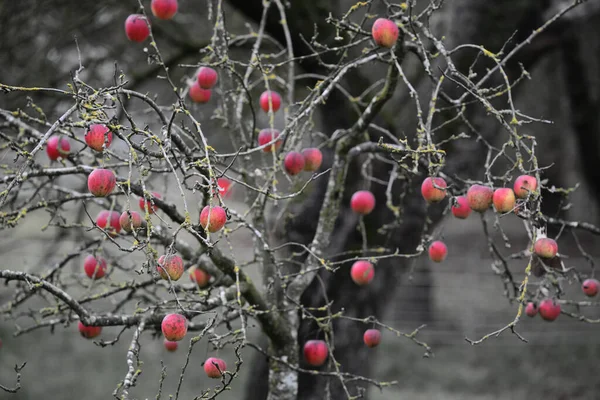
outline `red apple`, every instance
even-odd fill
[[[118,212],[114,211],[103,210],[97,215],[96,220],[96,224],[101,228],[105,230],[110,235],[114,237],[120,232],[121,228],[120,221],[119,223],[120,215]]]
[[[512,189],[508,188],[499,188],[494,191],[493,198],[493,203],[495,208],[497,212],[504,213],[510,212],[514,209],[516,200],[515,195]]]
[[[470,208],[475,211],[480,212],[485,212],[489,208],[492,203],[493,194],[493,190],[489,187],[481,185],[475,185],[471,186],[468,190],[467,194],[467,198]]]
[[[357,285],[361,286],[365,285],[369,283],[373,280],[374,276],[374,266],[370,262],[363,260],[359,260],[354,263],[351,268],[351,278]]]
[[[157,270],[162,278],[161,279],[168,280],[169,276],[172,281],[178,281],[183,274],[184,270],[184,265],[183,261],[180,256],[176,255],[162,255],[158,260]]]
[[[163,319],[161,325],[161,329],[164,336],[167,340],[172,341],[178,341],[182,340],[185,336],[187,332],[187,321],[186,317],[180,314],[173,313],[171,314],[167,314]]]
[[[305,160],[304,170],[312,172],[317,171],[320,167],[322,163],[322,157],[323,159],[322,152],[317,148],[307,148],[302,150],[302,154]]]
[[[201,212],[200,217],[200,225],[212,233],[216,232],[223,228],[227,220],[227,216],[226,212],[222,207],[218,206],[213,206],[212,208],[209,206],[205,206]]]
[[[272,112],[277,112],[281,105],[281,96],[276,92],[267,90],[261,94],[259,101],[260,105],[264,112],[268,112],[272,108]]]
[[[230,197],[231,193],[231,187],[232,183],[229,179],[222,177],[223,178],[218,178],[217,181],[218,191],[221,196],[225,198]]]
[[[218,75],[216,71],[209,67],[201,67],[198,72],[197,77],[197,81],[199,86],[203,89],[211,89],[216,83],[218,79]]]
[[[132,14],[126,19],[125,24],[125,29],[126,35],[130,41],[138,42],[142,42],[148,38],[150,31],[145,16],[141,14]]]
[[[467,198],[463,196],[456,197],[457,204],[452,206],[451,210],[453,215],[457,218],[464,219],[468,218],[472,211],[469,206]]]
[[[88,177],[87,183],[89,191],[96,197],[106,197],[112,193],[116,185],[116,177],[113,171],[111,170],[100,168],[96,168],[98,169],[93,170]]]
[[[150,215],[154,213],[159,209],[157,205],[156,204],[152,205],[152,199],[155,198],[161,199],[161,195],[157,192],[153,192],[151,193],[152,197],[147,200],[146,200],[142,197],[139,199],[138,204],[141,211],[146,212],[146,209]]]
[[[135,211],[124,211],[121,215],[119,220],[121,227],[125,232],[130,233],[134,230],[138,229],[142,226],[143,222],[141,215]]]
[[[538,308],[536,304],[532,302],[528,302],[525,308],[525,312],[527,316],[532,317],[534,317],[538,312]]]
[[[112,133],[106,125],[100,124],[92,124],[89,129],[85,136],[85,141],[88,146],[93,149],[100,152],[105,148],[107,149],[111,145],[112,141]]]
[[[369,348],[373,348],[379,345],[381,340],[381,334],[379,330],[375,329],[369,329],[364,332],[363,338],[364,342]]]
[[[189,91],[189,95],[193,102],[200,103],[204,104],[210,101],[211,95],[211,89],[203,89],[196,80],[190,87]]]
[[[295,151],[291,151],[285,156],[284,161],[284,167],[286,171],[289,175],[295,176],[303,170],[305,166],[305,161],[304,156],[300,153]]]
[[[392,48],[395,44],[398,38],[399,34],[399,30],[397,25],[391,20],[382,18],[378,18],[374,23],[372,27],[372,36],[376,44],[382,47],[388,48]]]
[[[226,370],[226,365],[225,361],[219,358],[211,357],[205,361],[204,366],[204,370],[206,374],[209,378],[217,379],[221,377]]]
[[[258,142],[259,146],[263,146],[271,142],[279,137],[280,133],[278,130],[274,129],[267,128],[263,129],[259,132],[258,138]],[[269,146],[264,147],[263,150],[265,152],[273,152],[278,150],[282,144],[282,140],[277,140]]]
[[[375,196],[369,191],[365,190],[361,190],[354,193],[351,199],[350,204],[353,211],[359,214],[366,215],[372,212],[375,206]]]
[[[84,325],[80,320],[78,323],[78,329],[82,337],[89,339],[95,338],[101,334],[102,327],[98,326],[88,326]]]
[[[304,344],[303,351],[304,359],[309,365],[314,366],[320,366],[324,364],[327,358],[328,354],[328,348],[326,342],[322,340],[309,340]]]
[[[53,136],[48,139],[46,148],[46,152],[50,160],[56,160],[59,158],[66,158],[70,153],[70,144],[69,140],[65,137],[57,136]],[[60,142],[60,147],[58,146]]]
[[[588,279],[584,281],[582,285],[582,289],[586,296],[591,297],[592,297],[596,296],[599,290],[599,288],[600,284],[598,280],[594,279]]]
[[[154,16],[160,19],[165,20],[170,20],[176,13],[178,9],[178,4],[177,0],[152,0],[151,5],[151,9]]]
[[[558,252],[558,247],[556,241],[552,239],[548,238],[540,238],[535,242],[534,247],[534,252],[540,257],[546,259],[550,259],[556,256]]]
[[[447,256],[447,246],[441,241],[434,241],[429,247],[428,251],[430,259],[435,262],[440,262],[444,261]]]
[[[88,255],[84,260],[84,270],[86,274],[89,278],[95,279],[99,279],[105,276],[107,268],[107,263],[105,259],[101,257],[96,258],[92,255]]]
[[[561,307],[560,304],[556,303],[554,299],[544,299],[539,306],[539,313],[542,318],[547,321],[553,321],[559,317],[561,311]]]
[[[427,177],[423,182],[421,186],[421,192],[424,199],[429,203],[437,203],[441,201],[445,198],[446,194],[446,190],[444,190],[447,186],[447,185],[444,179],[439,177],[431,178],[433,177]]]
[[[189,268],[189,273],[190,279],[198,285],[198,287],[202,288],[206,287],[209,283],[210,279],[210,275],[202,269],[197,266],[196,266]]]
[[[169,352],[173,352],[177,350],[178,346],[178,342],[174,341],[170,341],[166,339],[164,341],[164,346]]]
[[[527,175],[521,175],[516,179],[513,190],[517,198],[527,198],[530,192],[534,192],[537,188],[537,180],[535,177]]]

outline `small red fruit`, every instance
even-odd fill
[[[101,334],[102,327],[98,326],[88,326],[84,325],[80,320],[78,323],[78,329],[82,337],[89,339],[95,338]]]
[[[374,23],[372,27],[372,36],[376,44],[382,47],[389,48],[393,47],[397,40],[399,35],[399,30],[397,25],[392,21],[388,19],[382,18],[378,18]]]
[[[219,206],[215,206],[211,208],[210,206],[205,206],[201,212],[200,217],[200,225],[211,233],[216,232],[223,228],[227,220],[226,212],[223,208]]]
[[[561,310],[560,304],[556,303],[554,299],[545,299],[540,303],[539,308],[539,313],[542,318],[547,321],[553,321],[559,317]]]
[[[178,346],[178,342],[174,341],[170,341],[166,339],[164,341],[164,346],[169,352],[173,352],[177,350]]]
[[[263,146],[271,142],[279,137],[280,133],[279,131],[274,129],[267,128],[263,129],[259,132],[258,138],[258,142],[259,146]],[[269,146],[264,147],[263,150],[265,152],[273,152],[278,150],[282,144],[282,140],[277,140]]]
[[[328,348],[326,343],[322,340],[310,340],[305,343],[303,350],[303,355],[305,360],[309,365],[314,366],[320,366],[324,364],[327,358],[328,354]]]
[[[558,247],[556,241],[552,239],[548,238],[540,238],[535,242],[534,247],[534,251],[538,256],[542,258],[549,259],[555,257],[558,252]]]
[[[430,246],[428,250],[429,256],[430,259],[435,262],[440,262],[444,261],[447,255],[447,246],[441,241],[434,241]]]
[[[291,151],[285,156],[284,161],[284,167],[286,171],[289,175],[295,176],[303,170],[305,166],[305,161],[304,156],[300,153],[295,151]]]
[[[195,266],[189,269],[189,275],[191,280],[196,283],[199,287],[199,288],[203,288],[207,286],[210,280],[210,275],[202,269],[196,266]]]
[[[481,185],[472,185],[468,190],[467,194],[467,198],[470,208],[475,211],[480,212],[485,212],[489,208],[492,203],[493,194],[493,190],[489,187]]]
[[[538,312],[538,308],[536,304],[532,302],[528,302],[525,308],[525,312],[527,316],[532,317],[534,317]]]
[[[85,136],[85,141],[88,146],[93,149],[100,152],[105,148],[107,149],[111,145],[112,141],[112,133],[106,125],[100,124],[92,124],[89,129]]]
[[[467,198],[463,196],[456,197],[457,204],[452,206],[451,210],[453,215],[457,218],[464,219],[468,218],[472,211],[469,206]]]
[[[359,260],[354,263],[351,268],[351,278],[357,285],[361,286],[365,285],[369,283],[373,280],[374,276],[374,266],[370,262],[363,260]]]
[[[163,319],[161,325],[161,329],[165,338],[170,341],[178,341],[182,340],[185,336],[187,332],[187,321],[186,317],[180,314],[172,313],[174,314],[167,314]]]
[[[139,199],[138,204],[141,211],[146,212],[146,208],[148,212],[150,214],[154,213],[158,210],[158,206],[156,204],[152,205],[152,199],[156,198],[161,199],[161,195],[157,192],[153,192],[151,193],[152,197],[147,200],[146,200],[142,197]]]
[[[226,370],[226,365],[225,361],[219,358],[211,357],[205,361],[204,366],[204,370],[206,374],[209,378],[217,379],[221,377]]]
[[[446,190],[442,190],[448,186],[443,178],[435,177],[436,178],[428,177],[423,181],[421,188],[421,192],[424,199],[429,203],[437,203],[441,201],[445,198],[446,194]]]
[[[321,151],[317,148],[308,148],[302,150],[302,154],[305,160],[304,170],[312,172],[318,170],[322,164],[322,160],[323,156]]]
[[[105,259],[100,257],[97,258],[92,255],[88,255],[84,260],[84,270],[86,274],[89,278],[95,279],[99,279],[105,276],[107,268],[107,263]]]
[[[232,182],[228,179],[223,177],[217,179],[218,191],[221,196],[225,198],[230,197],[231,195],[231,188]]]
[[[216,71],[209,67],[201,67],[198,72],[197,77],[197,81],[199,86],[203,89],[211,89],[216,83],[218,79],[218,75]]]
[[[353,211],[359,214],[366,215],[372,212],[375,206],[375,196],[369,191],[365,190],[361,190],[354,193],[351,199],[350,204]]]
[[[48,139],[46,148],[46,152],[50,160],[56,160],[59,158],[66,158],[70,153],[70,143],[66,137],[57,136],[53,136]]]
[[[119,220],[121,227],[125,232],[129,233],[140,228],[143,223],[141,216],[138,212],[134,211],[124,211],[121,215]]]
[[[101,228],[105,230],[110,235],[114,237],[120,232],[121,228],[120,221],[119,223],[120,215],[118,212],[114,211],[103,210],[97,215],[96,220],[96,224]]]
[[[517,198],[527,198],[530,192],[534,192],[537,188],[537,180],[535,177],[527,175],[521,175],[516,179],[513,190]]]
[[[142,42],[148,38],[150,31],[145,16],[141,14],[132,14],[126,19],[125,24],[125,29],[126,35],[130,41],[138,42]]]
[[[211,89],[203,89],[196,80],[190,87],[189,91],[189,95],[193,102],[200,103],[204,104],[210,101],[211,95]]]
[[[178,4],[177,0],[152,0],[151,5],[151,9],[154,16],[160,19],[165,20],[170,20],[176,13],[178,9]]]
[[[106,197],[112,193],[116,185],[116,177],[113,171],[106,169],[99,168],[92,171],[88,177],[87,183],[89,191],[96,197]]]
[[[281,103],[281,96],[276,92],[267,90],[261,94],[259,101],[260,105],[264,112],[268,112],[272,108],[272,112],[276,112],[280,109]]]
[[[588,279],[584,281],[582,285],[582,289],[586,296],[591,297],[592,297],[596,296],[599,290],[599,288],[600,284],[598,280],[594,279]]]
[[[162,278],[161,279],[168,280],[169,276],[172,281],[178,281],[183,274],[184,270],[184,265],[183,261],[180,256],[176,255],[162,255],[158,260],[157,270]]]
[[[369,329],[364,332],[363,338],[364,342],[369,348],[373,348],[379,345],[381,340],[381,333],[379,330],[375,329]]]
[[[494,191],[493,198],[493,203],[495,208],[497,212],[504,213],[510,212],[515,208],[515,204],[516,200],[513,190],[509,188],[499,188]]]

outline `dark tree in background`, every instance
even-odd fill
[[[513,319],[499,321],[478,338],[468,335],[463,345],[476,351],[500,334],[523,343],[528,339],[520,330],[526,303],[552,299],[562,306],[562,319],[594,323],[597,303],[580,295],[582,282],[594,276],[597,201],[600,197],[599,154],[600,58],[600,2],[563,0],[532,1],[424,0],[402,2],[338,0],[181,0],[174,20],[163,21],[151,16],[150,1],[30,1],[0,2],[0,175],[0,250],[12,261],[0,264],[2,333],[25,341],[29,334],[74,330],[78,322],[105,328],[98,350],[115,352],[108,368],[121,368],[121,382],[103,382],[103,398],[183,397],[222,398],[245,372],[244,399],[365,399],[369,387],[381,389],[404,382],[387,382],[375,373],[375,352],[363,343],[363,331],[372,327],[391,334],[389,340],[405,340],[430,358],[436,350],[426,331],[438,323],[433,313],[431,279],[424,261],[431,242],[449,237],[452,204],[474,184],[511,188],[518,175],[532,175],[540,185],[508,213],[472,213],[485,244],[469,252],[489,254],[488,264],[506,295],[495,300],[511,308]],[[161,320],[175,311],[189,320],[189,335],[179,345],[183,362],[172,370],[140,362],[149,347],[162,347]],[[159,256],[177,253],[188,267],[201,268],[213,277],[207,289],[186,280],[161,280],[156,268]],[[110,236],[94,219],[100,210],[139,211],[147,224],[133,235]],[[319,147],[324,162],[318,171],[291,176],[284,171],[284,156],[307,147]],[[219,77],[208,104],[194,104],[188,95],[199,67],[214,67]],[[104,199],[90,194],[85,181],[92,170],[102,167],[115,171],[118,188]],[[400,29],[400,37],[392,50],[376,46],[370,34],[376,18],[390,18]],[[128,41],[123,30],[127,16],[141,11],[148,16],[153,36],[141,44]],[[113,145],[97,153],[86,146],[83,136],[91,124],[106,124],[113,133]],[[224,206],[229,220],[224,230],[209,234],[198,222],[204,206]],[[194,382],[204,359],[217,354],[227,359],[227,373],[219,380]],[[316,369],[303,360],[303,345],[314,338],[328,342],[328,362]],[[449,184],[442,203],[427,204],[420,191],[426,177],[442,177]],[[11,254],[19,240],[46,243],[35,248],[37,269],[25,268]],[[108,277],[92,281],[80,271],[88,253],[108,259]],[[72,150],[67,158],[50,163],[44,150],[51,135],[69,138]],[[374,281],[360,287],[351,279],[350,266],[363,258],[375,264]],[[351,210],[351,196],[361,189],[374,193],[376,208],[364,217]],[[559,255],[549,261],[537,257],[532,246],[541,235],[558,240]],[[256,139],[264,127],[281,131],[281,149],[264,153]],[[35,359],[17,369],[17,387],[3,373],[0,388],[17,394],[27,390],[26,372]],[[266,88],[282,93],[282,110],[264,113],[257,100]],[[138,209],[138,198],[150,199],[155,191],[156,215]],[[231,192],[218,192],[217,177],[232,181]],[[407,322],[408,331],[385,321],[390,315]],[[411,286],[416,273],[421,285],[405,293],[397,288]],[[522,232],[518,238],[506,229],[508,223]],[[577,256],[586,264],[574,265]]]

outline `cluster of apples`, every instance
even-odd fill
[[[127,38],[131,41],[140,43],[146,40],[150,34],[149,22],[143,14],[130,14],[125,22],[125,31]],[[151,10],[154,16],[162,20],[170,20],[177,12],[178,8],[178,4],[177,0],[152,0],[151,5]]]
[[[303,347],[303,357],[306,363],[312,366],[317,367],[322,366],[327,359],[329,351],[327,343],[322,340],[308,340]],[[363,335],[363,340],[366,346],[370,348],[377,347],[381,341],[381,332],[376,329],[367,329]]]
[[[112,134],[107,126],[102,124],[92,124],[85,135],[85,141],[88,147],[98,152],[101,152],[112,144]],[[71,150],[71,146],[68,138],[62,135],[54,135],[48,139],[46,146],[46,152],[49,159],[55,161],[61,158],[67,158]]]

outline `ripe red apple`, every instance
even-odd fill
[[[178,341],[182,340],[185,336],[187,332],[187,321],[186,317],[180,314],[173,313],[171,314],[167,314],[163,319],[161,325],[161,329],[164,336],[167,340],[172,341]]]
[[[189,268],[189,275],[191,280],[197,284],[199,288],[203,288],[207,286],[209,283],[210,279],[210,275],[202,269],[197,266],[196,266]]]
[[[211,357],[205,361],[204,366],[204,370],[207,376],[214,379],[220,378],[226,370],[226,365],[225,361],[219,358]]]
[[[364,342],[369,348],[373,348],[379,345],[381,340],[381,333],[379,330],[375,329],[369,329],[364,332],[363,338]]]
[[[53,136],[48,139],[46,147],[46,152],[50,160],[56,160],[60,157],[61,158],[66,158],[70,153],[70,143],[66,137],[57,136]],[[60,142],[60,147],[58,146]]]
[[[132,14],[126,19],[125,24],[125,30],[127,38],[131,41],[138,42],[142,42],[147,39],[150,33],[146,18],[141,14]]]
[[[302,154],[305,160],[304,170],[312,172],[317,171],[320,167],[322,163],[322,157],[323,159],[322,152],[317,148],[307,148],[302,150]]]
[[[326,342],[322,340],[309,340],[304,344],[303,351],[304,359],[309,365],[314,366],[320,366],[324,364],[327,358],[328,354],[328,348]]]
[[[95,279],[99,279],[105,276],[107,268],[107,263],[105,259],[101,257],[96,258],[92,255],[88,255],[84,260],[84,270],[86,274],[89,278]]]
[[[382,18],[378,18],[374,23],[372,27],[372,36],[376,44],[382,47],[388,48],[392,48],[396,42],[398,38],[399,34],[399,30],[397,25],[392,21],[388,19]]]
[[[272,108],[272,112],[276,112],[280,109],[281,103],[281,96],[276,92],[267,90],[261,94],[259,101],[260,105],[264,112],[268,112]]]
[[[373,280],[374,276],[374,266],[369,262],[365,260],[359,260],[354,263],[351,268],[351,278],[357,285],[361,286],[365,285],[369,283]]]
[[[421,186],[421,192],[424,199],[429,203],[437,203],[441,201],[445,198],[446,194],[446,190],[442,190],[448,187],[444,179],[439,177],[431,178],[433,177],[427,177],[423,182]]]
[[[267,128],[263,129],[259,132],[258,138],[258,142],[259,146],[263,146],[278,138],[280,134],[279,130]],[[264,147],[263,150],[265,152],[272,152],[276,151],[280,148],[282,144],[282,140],[277,140],[269,146]]]
[[[172,281],[178,281],[183,274],[184,270],[184,265],[183,261],[180,256],[176,255],[162,255],[158,260],[157,270],[160,275],[164,280],[168,280],[169,276]]]
[[[558,247],[556,241],[552,239],[548,238],[540,238],[535,242],[534,247],[534,251],[538,256],[542,258],[549,259],[555,257],[558,252]]]
[[[212,208],[209,206],[205,206],[201,212],[200,217],[200,225],[212,233],[216,232],[223,228],[227,220],[226,211],[222,207],[218,206],[213,206]]]
[[[456,197],[457,204],[452,206],[451,210],[453,215],[457,218],[464,219],[468,218],[472,211],[469,206],[467,198],[463,196]]]
[[[143,222],[141,215],[135,211],[124,211],[121,215],[119,220],[121,228],[126,232],[129,233],[140,228],[142,226]]]
[[[87,183],[89,191],[96,197],[106,197],[112,193],[116,185],[116,177],[113,171],[111,170],[100,168],[96,168],[98,169],[93,170],[88,177]]]
[[[489,208],[492,203],[493,194],[493,190],[489,187],[475,184],[470,187],[467,192],[467,198],[470,208],[475,211],[480,212],[485,212]]]
[[[211,95],[211,89],[203,89],[196,80],[190,87],[189,91],[189,95],[193,102],[200,103],[204,104],[210,101]]]
[[[100,124],[92,124],[89,129],[85,136],[85,141],[88,146],[93,149],[100,152],[105,148],[107,149],[111,145],[112,141],[112,133],[106,125]]]
[[[103,210],[97,215],[96,219],[96,223],[99,227],[103,229],[110,235],[114,237],[120,232],[121,228],[120,221],[119,223],[120,215],[118,212],[114,211]]]
[[[596,296],[599,290],[599,288],[600,284],[598,280],[594,279],[588,279],[584,281],[582,285],[582,289],[586,296],[591,297],[592,297]]]
[[[146,200],[142,197],[139,199],[138,204],[141,211],[146,212],[146,208],[148,212],[150,214],[154,213],[158,210],[158,206],[156,204],[152,205],[152,198],[156,198],[161,199],[161,195],[157,192],[153,192],[151,193],[152,197],[147,200]]]
[[[102,327],[98,326],[88,326],[84,325],[80,320],[78,323],[78,329],[82,337],[89,339],[95,338],[101,334]]]
[[[199,86],[203,89],[211,89],[216,83],[218,79],[218,75],[216,71],[209,67],[201,67],[198,72],[197,77],[197,81]]]
[[[359,214],[366,215],[372,212],[375,206],[375,196],[369,191],[365,190],[361,190],[354,193],[351,199],[350,204],[353,211]]]
[[[537,188],[537,180],[535,177],[527,175],[521,175],[516,179],[513,190],[517,198],[527,198],[530,192],[534,192]]]
[[[291,151],[285,156],[284,161],[284,167],[286,171],[289,175],[294,176],[301,172],[305,166],[305,161],[304,156],[300,153],[295,151]]]
[[[561,311],[561,307],[560,304],[556,303],[554,299],[544,299],[539,306],[539,313],[542,318],[547,321],[553,321],[559,317]]]
[[[173,352],[177,350],[178,346],[178,342],[174,341],[170,341],[166,339],[164,341],[164,346],[169,352]]]
[[[232,183],[229,179],[222,177],[217,179],[218,191],[221,196],[225,198],[232,196],[231,195],[231,187]]]
[[[510,212],[514,209],[516,200],[515,195],[512,189],[508,188],[499,188],[494,191],[493,198],[493,203],[495,208],[497,212],[504,213]]]
[[[165,20],[170,20],[176,13],[178,9],[178,4],[177,0],[152,0],[151,5],[151,9],[154,16],[160,19]]]
[[[447,246],[441,241],[434,241],[429,247],[428,251],[430,259],[435,262],[440,262],[444,261],[447,256]]]
[[[538,312],[538,308],[536,304],[532,302],[528,302],[525,308],[525,312],[527,316],[532,317],[534,317]]]

